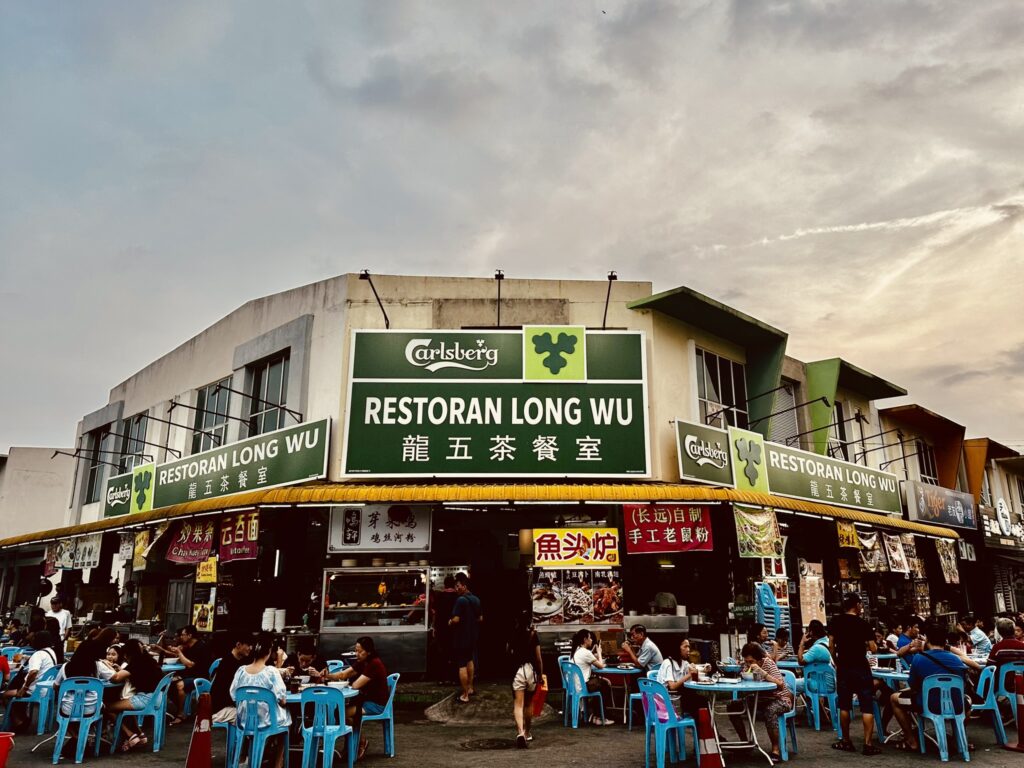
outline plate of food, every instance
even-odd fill
[[[554,586],[538,585],[533,589],[532,596],[532,609],[534,614],[540,616],[549,616],[560,612],[564,603],[564,600],[559,589]]]
[[[574,585],[570,585],[563,588],[564,602],[564,611],[567,622],[571,619],[579,619],[592,612],[592,599],[589,590],[582,586]]]
[[[723,678],[725,677],[719,679],[718,683],[733,684],[738,684],[742,681],[736,678]]]
[[[617,665],[619,669],[624,670],[636,669],[636,664],[626,662],[628,663],[621,663]]]

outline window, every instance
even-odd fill
[[[828,455],[846,461],[850,461],[849,448],[849,443],[847,436],[844,408],[842,402],[836,401],[834,405],[828,439]]]
[[[782,381],[782,388],[775,393],[773,408],[774,415],[772,416],[769,431],[769,437],[771,441],[799,447],[797,443],[797,436],[800,431],[797,416],[797,382],[787,381]]]
[[[936,461],[933,447],[922,440],[916,440],[916,449],[921,481],[927,483],[937,485],[939,484]]]
[[[989,507],[993,507],[991,489],[988,471],[986,468],[983,472],[982,485],[980,501],[982,505]]]
[[[251,367],[252,384],[249,420],[249,436],[265,433],[283,427],[286,411],[279,407],[287,402],[287,387],[289,363],[289,356],[287,352],[255,365]]]
[[[698,394],[700,418],[703,423],[721,427],[728,425],[744,428],[748,428],[747,395],[744,364],[734,362],[699,348],[696,350],[697,364]]]
[[[1024,477],[1016,476],[1016,482],[1018,498],[1018,514],[1024,517]]]
[[[227,377],[198,390],[191,453],[196,453],[225,445],[230,393],[225,387],[230,387],[231,378]]]
[[[141,413],[123,420],[121,424],[121,441],[120,473],[131,471],[136,465],[144,463],[150,458],[146,455],[146,436],[148,425],[147,413]]]
[[[105,466],[111,462],[113,437],[108,428],[104,428],[90,432],[86,454],[86,458],[89,463],[85,503],[89,504],[102,500],[105,489]]]

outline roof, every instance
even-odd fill
[[[240,509],[296,505],[315,506],[351,503],[587,502],[617,504],[626,503],[677,502],[737,503],[776,508],[825,518],[851,521],[923,535],[955,539],[960,536],[951,529],[904,520],[900,518],[778,496],[732,489],[669,483],[655,483],[449,484],[435,483],[413,484],[387,484],[348,482],[311,484],[247,492],[213,499],[197,500],[148,512],[109,518],[79,525],[27,534],[0,540],[0,548],[16,546],[99,532],[141,527],[150,523]]]
[[[976,450],[980,448],[985,451],[985,460],[994,459],[1012,458],[1020,455],[1017,451],[999,443],[989,438],[971,438],[963,441],[964,447]]]
[[[864,395],[870,400],[876,400],[907,395],[907,390],[859,367],[841,358],[833,358],[813,362],[806,365],[815,365],[829,363],[838,363],[838,385],[844,389]]]
[[[1001,467],[1015,473],[1024,475],[1024,456],[1018,456],[995,459],[995,462]]]
[[[887,418],[918,429],[927,434],[954,434],[961,437],[965,431],[965,427],[947,418],[933,412],[917,404],[911,404],[879,409],[879,414]]]

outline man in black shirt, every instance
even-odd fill
[[[312,682],[319,682],[326,673],[328,663],[320,657],[312,640],[305,640],[300,642],[295,653],[288,656],[284,662],[282,670],[288,677],[309,676]]]
[[[843,599],[844,614],[832,618],[828,625],[829,646],[836,665],[838,704],[840,711],[841,738],[832,745],[833,750],[855,751],[851,738],[851,712],[853,695],[857,696],[861,710],[864,733],[864,755],[878,755],[881,750],[873,741],[875,728],[874,723],[873,679],[866,653],[876,651],[873,629],[862,617],[863,605],[860,594],[850,593]]]
[[[230,690],[236,671],[248,662],[252,653],[253,641],[251,633],[240,632],[236,635],[234,648],[221,659],[213,678],[211,689],[211,698],[212,710],[215,722],[234,722],[234,702],[231,697]]]
[[[194,690],[196,678],[207,678],[212,655],[206,643],[199,640],[198,631],[195,625],[186,625],[179,630],[179,645],[169,650],[176,655],[178,662],[186,667],[174,676],[173,692],[177,705],[177,716],[169,723],[173,726],[183,722],[185,696]]]

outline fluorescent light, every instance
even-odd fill
[[[274,576],[276,579],[279,574],[280,550],[276,548],[275,553]]]

